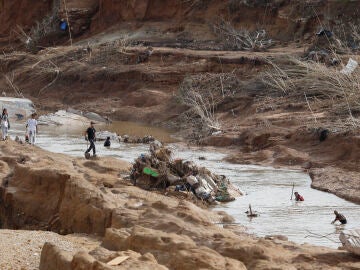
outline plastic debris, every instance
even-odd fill
[[[340,72],[341,73],[347,75],[351,75],[358,66],[358,62],[354,60],[351,58],[350,58],[347,64]]]

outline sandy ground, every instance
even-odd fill
[[[9,230],[4,229],[0,229],[0,269],[5,270],[35,270],[39,269],[41,251],[45,242],[49,242],[54,244],[64,251],[70,252],[74,252],[78,250],[83,250],[87,251],[92,249],[94,246],[98,245],[98,241],[88,236],[82,235],[72,235],[62,236],[53,232],[39,231]]]

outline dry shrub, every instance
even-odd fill
[[[18,37],[25,45],[28,50],[35,52],[39,50],[38,45],[39,41],[43,38],[53,33],[57,30],[58,26],[59,19],[58,15],[60,7],[60,0],[53,0],[52,9],[51,13],[44,17],[41,21],[37,21],[33,27],[31,28],[29,33],[26,33],[23,28],[17,25],[16,29],[13,30]]]
[[[129,61],[130,56],[127,52],[129,47],[133,44],[131,38],[130,40],[129,35],[123,35],[118,39],[112,42],[106,43],[99,47],[99,50],[94,50],[91,58],[89,62],[92,64],[101,64],[103,65],[108,64],[116,60],[122,62],[120,63],[125,63]]]
[[[186,77],[182,83],[179,90],[179,97],[182,103],[188,105],[191,109],[186,113],[192,118],[196,118],[200,119],[202,125],[205,126],[205,130],[221,130],[221,124],[216,114],[217,106],[227,97],[234,96],[234,95],[239,84],[237,77],[232,73],[222,73],[218,74],[206,73]]]
[[[214,25],[214,32],[225,45],[225,49],[232,50],[240,50],[259,51],[263,51],[269,48],[274,45],[273,40],[268,38],[265,30],[263,29],[255,31],[250,31],[246,29],[237,29],[229,22],[222,19],[219,23]]]
[[[285,94],[305,97],[306,101],[309,105],[307,97],[315,97],[321,99],[332,100],[332,109],[337,114],[346,114],[353,118],[353,113],[360,113],[360,70],[358,66],[352,74],[344,74],[340,72],[343,67],[327,66],[321,63],[310,61],[303,61],[292,58],[286,66],[281,68],[273,62],[268,62],[273,68],[269,71],[264,73],[263,81],[271,87],[281,91]]]
[[[332,44],[338,52],[349,53],[358,52],[360,49],[360,27],[358,23],[355,23],[352,22],[348,23],[343,23],[337,27],[334,30],[337,40],[336,44]]]

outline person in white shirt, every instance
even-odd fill
[[[37,126],[38,124],[36,119],[35,119],[37,114],[35,113],[34,112],[31,116],[31,118],[27,120],[27,122],[26,126],[29,139],[29,143],[33,145],[35,144],[36,139],[36,135],[38,131],[38,127]]]
[[[10,125],[8,113],[6,108],[4,108],[1,117],[1,122],[2,140],[6,140],[8,136],[8,130],[10,129]]]

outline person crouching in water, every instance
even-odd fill
[[[8,130],[10,129],[10,124],[7,110],[8,109],[4,108],[1,117],[1,123],[2,139],[4,142],[7,138],[8,134]]]
[[[86,150],[85,155],[89,153],[92,149],[94,158],[96,155],[95,140],[96,142],[96,131],[94,127],[94,125],[95,123],[91,121],[90,123],[90,127],[86,130],[85,135],[85,140],[89,141],[90,145],[90,147]]]
[[[335,217],[334,221],[331,222],[331,224],[333,224],[337,221],[340,221],[341,224],[347,224],[347,220],[345,216],[341,214],[337,211],[336,210],[334,211]]]
[[[298,192],[296,192],[294,193],[295,197],[295,201],[304,201],[303,195],[302,197]]]
[[[31,116],[31,118],[27,120],[27,124],[26,125],[29,141],[30,144],[34,145],[36,141],[36,135],[38,132],[38,123],[36,119],[37,114],[35,113],[34,112]]]
[[[107,137],[107,138],[104,143],[104,147],[110,147],[111,145],[110,137]]]

